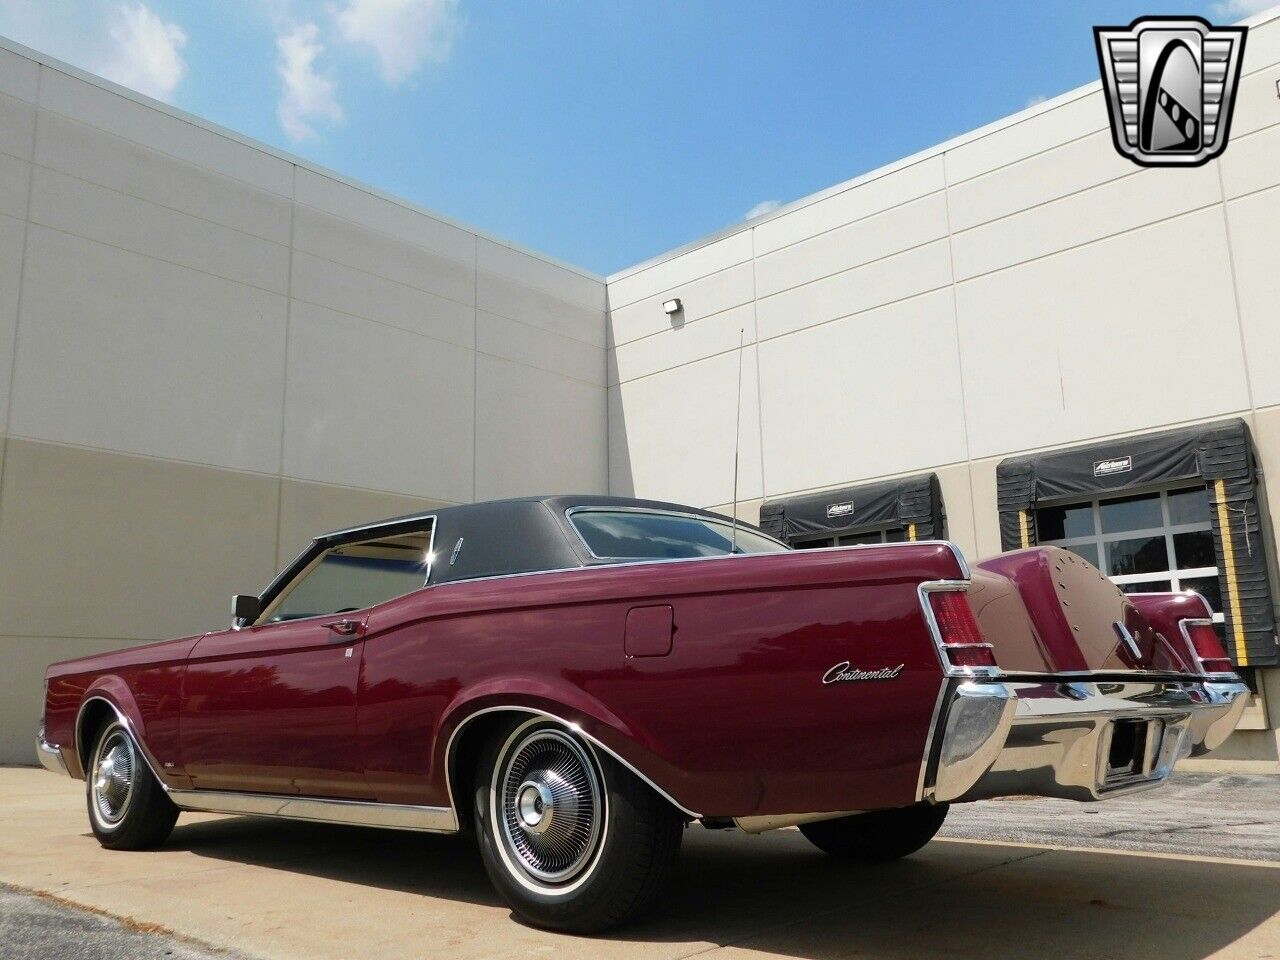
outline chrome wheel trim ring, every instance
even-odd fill
[[[96,748],[89,778],[92,811],[100,827],[110,830],[118,826],[127,813],[135,791],[134,787],[139,770],[138,756],[132,740],[122,725],[117,723],[109,727]]]
[[[588,879],[598,860],[607,832],[607,815],[603,776],[589,747],[563,729],[534,718],[515,729],[500,751],[490,790],[490,817],[498,852],[513,878],[535,892],[554,895],[570,893]]]

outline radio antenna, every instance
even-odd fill
[[[744,328],[740,328],[740,338],[738,356],[737,388],[735,402],[735,430],[733,480],[733,500],[731,530],[732,531],[731,554],[736,553],[736,544],[738,500],[739,453],[740,431],[742,370],[742,360],[744,336]]]

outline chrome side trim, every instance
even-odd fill
[[[947,711],[936,770],[929,798],[935,802],[948,802],[966,794],[991,767],[1005,746],[1016,709],[1016,701],[1008,687],[998,683],[962,682],[953,692]]]
[[[915,799],[917,803],[925,800],[927,774],[928,774],[938,730],[940,718],[950,684],[948,679],[944,677],[941,682],[932,713],[921,762],[918,778]]]
[[[60,747],[45,740],[43,726],[37,734],[36,743],[36,755],[42,767],[50,772],[69,775],[67,767]]]
[[[484,708],[469,715],[453,730],[446,745],[445,757],[446,769],[446,786],[451,809],[456,810],[457,806],[453,791],[452,774],[455,741],[461,731],[477,717],[497,712],[520,713],[530,714],[557,721],[576,734],[607,754],[644,782],[679,810],[691,819],[701,819],[703,815],[688,809],[654,781],[615,751],[582,729],[578,724],[568,721],[557,715],[541,709],[517,705],[505,705]]]
[[[733,818],[734,824],[745,833],[757,834],[771,830],[852,816],[866,811],[851,810],[847,811],[816,813],[750,816]]]
[[[146,744],[133,728],[129,718],[110,700],[103,696],[95,695],[85,699],[78,710],[75,725],[75,745],[76,755],[82,770],[84,770],[86,754],[81,738],[81,722],[85,711],[90,703],[97,701],[105,703],[112,711],[121,725],[139,748],[143,758],[156,780],[167,793],[171,790],[165,783],[159,772],[161,765],[155,760]]]
[[[731,560],[743,561],[764,557],[777,557],[780,553],[746,553],[742,554],[722,554],[701,557],[624,560],[612,562],[581,564],[574,566],[488,575],[450,580],[440,583],[426,585],[438,589],[445,588],[453,585],[536,576],[558,573],[593,571],[641,566],[682,563],[694,563]],[[958,546],[949,541],[936,540],[870,544],[861,544],[807,549],[803,551],[806,555],[827,552],[898,548],[935,545],[947,547],[956,560],[964,580],[970,576],[970,569]],[[781,552],[802,552],[789,549]],[[691,515],[703,519],[698,515]]]
[[[942,670],[946,677],[970,679],[981,678],[991,679],[1004,675],[998,667],[957,667],[951,663],[945,652],[946,648],[939,625],[929,600],[929,594],[935,592],[966,592],[969,587],[969,580],[937,580],[921,582],[917,588],[918,600]],[[987,647],[991,644],[979,644]]]
[[[223,791],[170,789],[166,793],[181,810],[272,817],[330,824],[353,825],[436,833],[455,833],[458,828],[453,808],[424,806]]]
[[[1239,681],[1239,676],[1234,672],[1210,672],[1205,669],[1203,659],[1199,655],[1189,635],[1189,628],[1193,626],[1213,626],[1212,618],[1185,618],[1178,621],[1179,630],[1189,654],[1193,659],[1200,675],[1209,679],[1226,682]]]

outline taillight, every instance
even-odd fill
[[[938,639],[942,654],[953,668],[997,668],[997,664],[991,644],[984,640],[965,593],[957,589],[942,589],[928,592],[927,597],[938,631]]]
[[[1183,634],[1202,671],[1207,674],[1224,673],[1234,673],[1234,666],[1228,657],[1211,620],[1205,619],[1187,619],[1180,622]]]

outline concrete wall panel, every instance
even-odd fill
[[[34,145],[35,123],[35,106],[25,101],[0,94],[0,154],[27,160],[31,159]]]
[[[291,163],[263,149],[225,135],[205,125],[145,102],[47,67],[42,71],[40,105],[42,109],[97,127],[173,157],[239,180],[287,198],[292,192],[293,167]]]
[[[279,460],[285,298],[194,270],[32,224],[29,229],[10,423],[11,433],[27,437],[241,469],[275,473]]]
[[[967,180],[948,189],[951,229],[957,233],[1123,177],[1140,174],[1140,169],[1114,151],[1110,131],[1100,131],[997,169],[990,173]]]
[[[739,345],[755,343],[754,303],[744,305],[695,322],[677,325],[669,334],[661,334],[630,342],[609,352],[609,380],[611,384],[634,379],[721,353],[738,350]]]
[[[296,250],[293,257],[292,297],[310,304],[383,324],[470,349],[475,343],[475,314],[471,306]]]
[[[1280,165],[1275,162],[1280,153],[1280,122],[1255,133],[1241,137],[1233,137],[1229,149],[1217,163],[1221,169],[1224,195],[1228,200],[1280,185]],[[1280,119],[1280,108],[1275,113]],[[1280,97],[1276,104],[1280,107]]]
[[[23,258],[24,236],[23,221],[0,215],[0,430],[7,424],[16,332],[20,280]]]
[[[477,338],[476,349],[481,353],[536,367],[555,374],[600,386],[605,384],[605,353],[600,347],[553,333],[540,327],[481,311],[477,311]]]
[[[945,196],[940,191],[804,241],[799,242],[777,252],[758,257],[756,264],[756,289],[758,297],[766,297],[919,246],[946,236],[948,228]]]
[[[1108,120],[1102,93],[1099,89],[1080,95],[1073,95],[1059,105],[1033,108],[1015,117],[1000,121],[985,135],[972,136],[946,152],[946,171],[948,184],[954,185],[1057,147],[1064,143],[1106,129]]]
[[[952,282],[949,245],[944,239],[757,301],[757,324],[759,336],[765,339],[792,332],[947,286]]]
[[[955,235],[953,239],[956,277],[959,281],[1081,245],[1216,203],[1222,198],[1216,168],[1205,166],[1183,170],[1164,169],[1139,173]]]
[[[289,200],[283,196],[196,165],[90,125],[45,112],[41,116],[38,141],[35,148],[35,162],[53,170],[279,244],[289,244]]]
[[[171,462],[8,438],[0,500],[0,636],[116,638],[123,647],[134,641],[192,634],[229,625],[229,596],[267,582],[274,570],[277,484],[272,478]]]
[[[1254,404],[1261,407],[1280,403],[1280,365],[1276,361],[1280,354],[1280,271],[1277,267],[1276,247],[1280,222],[1280,186],[1230,202],[1227,208],[1241,324],[1249,363],[1249,372]]]
[[[608,291],[610,308],[618,308],[645,298],[657,296],[675,287],[750,260],[752,256],[751,237],[749,231],[741,231],[652,266],[609,277]]]
[[[958,314],[972,456],[979,457],[1149,428],[1248,408],[1221,209],[1215,207],[958,285]],[[1177,370],[1195,370],[1191,381],[1177,379]]]
[[[21,220],[25,218],[31,177],[31,164],[27,162],[4,154],[0,154],[0,215]]]
[[[475,275],[473,251],[465,244],[447,256],[298,203],[295,213],[294,242],[295,248],[308,254],[466,305],[473,305],[475,296]]]
[[[471,259],[465,253],[474,247],[474,236],[462,228],[415,209],[409,205],[345,182],[324,172],[298,165],[293,196],[297,202],[344,219],[370,230],[391,236],[418,247],[454,259]]]
[[[696,505],[732,502],[736,394],[739,362],[735,350],[611,388],[609,398],[610,436],[610,488],[615,493],[665,499]],[[755,347],[747,346],[742,357],[739,500],[762,497],[761,484]]]
[[[383,324],[353,318],[295,300],[290,320],[283,468],[285,476],[456,502],[471,501],[473,491],[473,354],[469,350]]]
[[[37,63],[16,53],[0,48],[0,93],[32,103],[36,102],[38,95],[38,77],[40,68]]]
[[[821,199],[805,204],[794,210],[762,222],[754,228],[756,257],[810,238],[942,189],[944,185],[942,157],[934,155],[885,174],[861,178],[852,185],[836,188]]]
[[[607,492],[608,486],[607,452],[605,438],[607,414],[602,388],[524,365],[481,354],[476,357],[476,500],[538,494]]]
[[[30,221],[95,241],[280,294],[287,293],[289,274],[289,248],[101,186],[37,166],[32,180]]]
[[[618,347],[636,340],[682,327],[753,301],[755,294],[752,262],[745,262],[624,306],[610,311],[610,347]],[[681,313],[674,319],[663,311],[663,302],[678,297],[682,303]]]
[[[951,292],[943,290],[760,344],[760,356],[766,492],[769,496],[801,489],[836,485],[852,479],[903,473],[965,459],[964,424]]]

